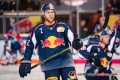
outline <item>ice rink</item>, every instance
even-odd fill
[[[20,78],[18,73],[19,65],[15,65],[1,66],[0,64],[0,80],[45,80],[44,77],[44,75],[41,71],[40,66],[39,66],[35,68],[31,71],[31,74],[28,74],[28,76],[24,78]],[[120,64],[113,64],[113,66],[112,66],[115,70],[112,72],[117,73],[117,76],[119,80],[120,78]],[[75,64],[75,66],[77,73],[83,73],[84,68],[84,64]],[[84,76],[78,76],[78,80],[85,80]]]

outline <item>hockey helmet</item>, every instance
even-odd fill
[[[13,27],[12,26],[12,31],[17,31],[17,28]]]
[[[110,35],[106,32],[108,31],[104,31],[102,32],[100,37],[108,36]]]
[[[49,3],[46,3],[42,5],[41,10],[41,11],[45,12],[47,10],[51,10],[51,9],[55,10],[55,8],[53,4]]]

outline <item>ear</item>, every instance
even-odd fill
[[[102,38],[100,36],[100,41],[102,41]]]
[[[45,18],[45,17],[44,13],[42,16]]]

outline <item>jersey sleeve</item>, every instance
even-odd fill
[[[25,51],[24,58],[31,59],[32,55],[34,49],[36,49],[38,45],[38,39],[39,41],[38,36],[36,33],[36,30],[34,28],[28,37],[26,43],[26,47]]]
[[[99,52],[98,51],[96,47],[97,46],[92,46],[91,49],[90,53],[94,52],[95,53]]]
[[[10,39],[12,34],[12,30],[10,29],[6,35],[4,36],[5,40],[6,40]]]
[[[66,39],[70,42],[71,45],[73,41],[73,40],[77,38],[78,38],[78,36],[70,25],[66,23],[66,27],[65,34]]]
[[[16,37],[19,42],[21,38],[20,33],[19,35],[18,32]]]
[[[89,59],[90,54],[91,53],[87,51],[87,46],[85,45],[83,46],[81,46],[83,47],[79,49],[79,52],[84,58]]]
[[[84,58],[89,59],[90,59],[90,54],[93,52],[97,53],[97,49],[92,45],[84,45],[83,47],[79,49],[79,52]]]

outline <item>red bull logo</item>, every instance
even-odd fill
[[[33,23],[27,18],[23,19],[18,22],[17,21],[16,23],[14,18],[11,18],[10,21],[10,25],[15,27],[18,28],[19,28],[20,32],[26,32],[30,31],[33,27]]]
[[[108,64],[108,62],[106,58],[101,58],[100,61],[101,61],[101,65],[106,68]]]
[[[60,38],[56,38],[55,36],[51,36],[49,37],[43,41],[44,40],[41,40],[42,46],[43,44],[42,48],[48,47],[51,48],[56,48],[58,46],[64,45],[65,46],[63,37],[62,39]]]

